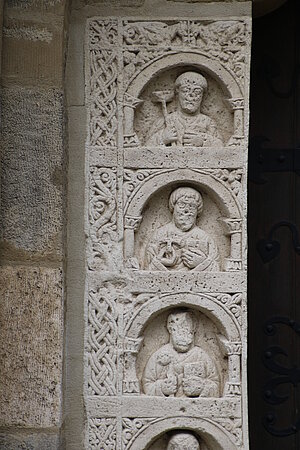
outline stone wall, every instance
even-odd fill
[[[2,173],[1,194],[1,309],[0,358],[1,362],[0,401],[0,447],[4,449],[60,449],[60,429],[62,421],[62,387],[64,286],[66,177],[67,163],[65,143],[64,72],[66,26],[66,1],[14,0],[4,4],[2,63]]]
[[[247,447],[247,422],[245,296],[246,230],[239,227],[246,215],[245,194],[249,45],[249,31],[237,29],[244,43],[237,44],[245,63],[241,74],[238,67],[229,69],[237,86],[244,85],[243,100],[231,94],[228,79],[216,76],[221,65],[205,66],[205,59],[181,60],[180,54],[191,50],[182,39],[184,29],[176,28],[179,18],[185,17],[188,28],[195,17],[207,19],[198,28],[218,19],[229,22],[242,16],[241,23],[248,24],[250,2],[241,0],[220,2],[153,0],[11,0],[3,3],[2,89],[1,279],[0,359],[3,363],[0,378],[0,448],[43,450],[97,448],[166,448],[173,430],[193,429],[195,439],[201,439],[201,450]],[[168,316],[178,308],[186,308],[183,320],[197,324],[194,343],[206,356],[206,371],[211,362],[218,375],[207,395],[186,394],[178,398],[148,396],[144,373],[151,357],[168,342]],[[162,273],[153,255],[156,239],[152,236],[171,222],[172,212],[169,208],[169,196],[179,187],[200,190],[205,204],[196,226],[214,241],[218,252],[212,273],[200,270],[190,274],[188,259],[173,264],[172,273]],[[163,118],[160,104],[153,102],[152,91],[173,90],[175,80],[186,70],[202,71],[208,83],[207,95],[203,100],[203,113],[217,124],[218,133],[212,137],[202,136],[201,144],[187,142],[187,146],[160,146],[158,129],[151,137],[150,125]],[[129,16],[153,22],[162,55],[169,49],[180,48],[179,56],[138,85],[130,83],[145,62],[139,41],[131,44],[132,30],[126,21]],[[113,114],[104,133],[98,100],[112,93],[116,97],[104,107],[104,115]],[[116,32],[114,19],[107,21],[113,28],[106,34],[104,17],[123,17]],[[103,226],[103,211],[114,202],[117,206],[110,216],[106,212]],[[167,105],[167,112],[177,112],[174,97]],[[126,326],[137,312],[137,319],[125,337]],[[152,136],[157,147],[152,154],[147,147]],[[127,43],[121,42],[120,26],[127,31]],[[123,83],[129,94],[124,100],[120,87]],[[193,46],[201,45],[199,28]],[[119,75],[124,52],[124,78]],[[242,375],[234,378],[242,359]],[[112,70],[113,87],[106,85]],[[140,313],[141,305],[147,306],[146,313]],[[207,425],[217,413],[215,424]],[[146,47],[146,60],[150,53],[148,43]],[[214,48],[206,48],[208,58]],[[104,48],[104,61],[98,58]],[[111,312],[109,321],[103,311]],[[220,339],[222,333],[232,340]]]

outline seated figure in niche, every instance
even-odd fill
[[[175,92],[177,100],[177,109],[168,115],[165,105],[165,99],[161,99],[163,107],[164,117],[156,120],[150,130],[147,145],[183,146],[206,147],[215,147],[222,146],[223,144],[216,125],[215,121],[201,112],[201,107],[203,96],[207,88],[207,82],[203,75],[196,72],[185,72],[176,79],[175,84]]]
[[[177,433],[173,435],[170,439],[168,443],[167,450],[201,450],[201,448],[198,440],[192,433],[188,432],[177,432]]]
[[[169,208],[173,216],[172,221],[161,227],[154,234],[146,249],[146,256],[148,264],[147,268],[150,270],[215,271],[219,271],[219,255],[217,247],[213,239],[196,225],[197,219],[203,208],[203,200],[201,194],[195,189],[188,187],[180,187],[172,192],[169,199]]]
[[[149,359],[147,363],[143,374],[142,381],[143,389],[145,394],[155,396],[184,397],[219,397],[220,383],[216,365],[207,353],[195,344],[195,334],[197,325],[197,321],[192,311],[184,310],[176,310],[168,316],[167,323],[167,327],[170,337],[169,343],[163,346],[155,352]]]

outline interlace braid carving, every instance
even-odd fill
[[[117,146],[116,138],[117,128],[117,76],[118,72],[117,63],[117,55],[115,50],[109,50],[103,49],[102,51],[90,51],[90,141],[90,146]]]
[[[88,319],[88,331],[89,375],[89,384],[88,389],[90,395],[105,395],[112,396],[117,394],[117,338],[118,334],[117,323],[118,316],[116,304],[110,297],[106,289],[91,291],[89,296]]]

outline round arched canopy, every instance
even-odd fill
[[[159,419],[138,433],[132,443],[128,446],[128,450],[135,450],[148,449],[153,442],[167,432],[174,430],[189,430],[196,434],[205,441],[210,450],[237,450],[236,446],[234,445],[229,436],[230,436],[228,432],[224,430],[221,426],[208,419],[193,418],[187,417],[170,417],[172,418]]]
[[[142,215],[142,211],[149,200],[158,190],[173,184],[185,182],[192,185],[200,190],[203,188],[217,203],[226,218],[240,218],[241,216],[240,206],[236,197],[227,185],[221,180],[216,178],[210,174],[204,172],[187,169],[172,169],[168,170],[162,171],[155,175],[146,179],[136,190],[127,207],[125,214],[129,216],[138,217]]]
[[[171,52],[162,56],[148,64],[143,70],[141,70],[131,82],[127,91],[127,93],[134,97],[138,97],[148,83],[163,71],[177,67],[192,66],[199,70],[207,73],[213,77],[221,86],[227,98],[239,98],[243,96],[240,88],[232,73],[223,66],[216,60],[196,51],[189,51],[187,52]]]
[[[126,336],[135,339],[141,336],[146,325],[157,315],[166,310],[177,307],[188,307],[192,309],[197,309],[202,312],[213,321],[221,332],[225,335],[228,340],[233,342],[240,341],[240,332],[238,323],[234,315],[224,308],[224,306],[220,303],[214,297],[207,294],[181,293],[175,294],[165,294],[158,296],[147,302],[133,315],[127,327],[127,331]]]

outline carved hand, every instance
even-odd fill
[[[192,250],[194,251],[187,249],[182,249],[182,258],[183,262],[187,267],[191,269],[196,267],[206,259],[206,256],[201,250],[197,249]]]
[[[198,134],[192,131],[185,131],[184,135],[183,136],[183,145],[186,146],[191,146],[202,147],[204,143],[204,141],[202,137]]]
[[[183,390],[185,394],[189,397],[195,397],[200,396],[205,388],[206,381],[204,378],[197,376],[190,376],[183,379]]]
[[[171,249],[165,247],[160,250],[160,251],[157,258],[163,265],[167,267],[171,267],[175,265],[177,261],[178,257],[174,248],[172,246]]]
[[[177,141],[178,139],[178,137],[176,129],[174,125],[175,124],[172,124],[167,126],[163,133],[163,141],[164,145],[168,145],[173,143]]]
[[[177,390],[177,379],[176,375],[169,375],[168,378],[165,379],[161,381],[161,390],[164,395],[167,396],[176,394]]]

